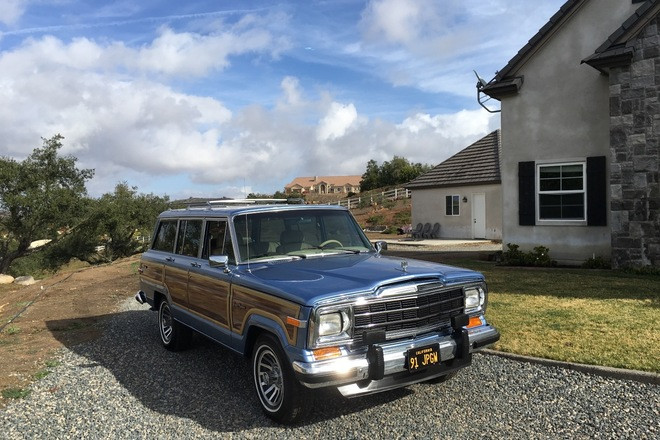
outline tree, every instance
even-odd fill
[[[94,171],[90,169],[78,169],[76,165],[77,159],[72,156],[59,156],[58,151],[62,146],[63,136],[58,134],[49,139],[42,138],[44,147],[34,149],[30,156],[21,162],[5,157],[0,158],[0,273],[5,273],[14,259],[28,255],[35,251],[30,245],[34,240],[51,240],[47,246],[56,243],[78,225],[84,208],[86,191],[85,182],[93,176]]]
[[[362,175],[362,179],[360,183],[360,191],[368,191],[379,187],[380,179],[380,169],[376,161],[372,159],[367,164],[365,173]]]
[[[89,242],[94,239],[96,244],[105,243],[105,257],[110,260],[132,255],[140,250],[146,244],[144,240],[150,238],[156,217],[168,207],[169,200],[168,196],[162,197],[151,194],[137,194],[137,187],[130,187],[125,181],[117,184],[113,193],[107,193],[95,202],[90,215],[81,228],[81,235],[88,237],[87,241],[79,238],[79,242]],[[138,237],[143,237],[142,241],[138,241]]]
[[[407,159],[395,155],[391,161],[385,161],[380,167],[374,159],[368,161],[365,173],[362,175],[361,186],[361,191],[367,191],[378,188],[403,184],[412,180],[431,169],[429,165],[418,163],[410,163]]]

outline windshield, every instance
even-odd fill
[[[241,262],[280,258],[321,256],[331,254],[367,252],[374,249],[353,218],[347,211],[329,210],[298,210],[294,211],[268,212],[241,215],[234,218],[234,224]]]

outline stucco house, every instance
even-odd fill
[[[296,177],[293,181],[286,185],[284,189],[286,194],[304,194],[308,193],[325,194],[346,194],[350,192],[359,193],[362,176],[353,175],[351,176],[324,176]]]
[[[412,193],[412,225],[419,223],[440,223],[440,238],[478,238],[498,240],[502,238],[502,202],[500,164],[500,130],[496,130],[456,154],[410,182],[406,186]]]
[[[578,264],[592,256],[611,258],[614,268],[629,265],[660,265],[660,184],[658,138],[660,131],[660,67],[659,0],[569,0],[561,8],[488,84],[479,86],[483,93],[501,101],[503,221],[502,238],[504,243],[515,243],[525,250],[541,245],[549,247],[551,256],[560,262]]]

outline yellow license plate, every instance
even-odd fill
[[[432,345],[408,350],[407,357],[407,365],[409,372],[413,372],[439,363],[441,362],[438,344]]]

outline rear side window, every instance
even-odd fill
[[[164,220],[160,222],[152,248],[152,249],[156,250],[169,252],[173,252],[176,235],[177,225],[177,220]]]
[[[194,257],[197,257],[200,246],[202,226],[202,220],[182,220],[180,221],[177,245],[177,249],[176,253],[182,255]]]

